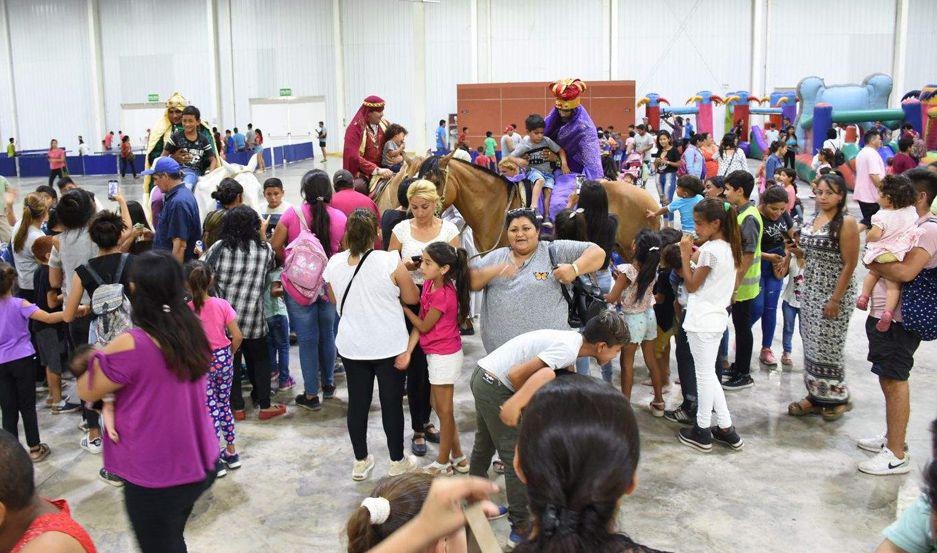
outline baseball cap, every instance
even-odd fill
[[[177,161],[172,158],[167,156],[168,157],[159,157],[150,169],[141,172],[140,175],[152,175],[155,173],[178,174],[182,168]]]
[[[338,186],[339,183],[353,184],[354,180],[353,175],[349,171],[344,169],[340,169],[334,173],[333,178],[333,186]]]
[[[514,127],[510,125],[509,125],[504,129],[504,133],[511,133],[514,129]]]

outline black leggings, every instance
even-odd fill
[[[732,371],[735,375],[749,375],[753,349],[752,316],[752,309],[755,302],[755,298],[744,301],[738,301],[732,305],[732,320],[735,332],[736,340],[736,356]]]
[[[84,344],[88,344],[91,319],[90,315],[74,320],[67,324],[68,333],[69,357],[69,365],[71,361],[71,357],[77,347]],[[97,411],[85,407],[84,403],[82,403],[82,417],[87,424],[89,429],[93,429],[100,430],[100,416]]]
[[[244,373],[245,365],[248,379],[252,385],[251,400],[262,409],[271,408],[271,386],[270,382],[271,370],[268,345],[266,337],[259,338],[246,338],[242,341],[239,352],[243,354],[244,364],[240,363],[241,355],[235,356],[234,371],[234,378],[231,396],[231,406],[233,410],[244,410],[244,402],[241,389],[241,377]]]
[[[371,360],[355,360],[342,357],[348,391],[347,427],[356,459],[363,460],[368,456],[367,437],[367,421],[373,394],[374,381],[377,377],[382,421],[391,461],[403,460],[403,434],[404,420],[402,402],[403,374],[394,368],[394,358]]]
[[[788,148],[787,152],[785,153],[784,160],[784,166],[793,169],[797,169],[795,168],[796,154],[792,148]]]
[[[121,177],[125,177],[128,167],[132,173],[135,179],[137,175],[133,159],[127,158],[120,158],[120,171]]]
[[[59,168],[57,169],[51,169],[50,174],[48,180],[48,184],[50,187],[54,184],[57,177],[61,178],[63,175],[63,169]]]
[[[27,443],[31,447],[39,446],[40,440],[36,408],[36,394],[35,387],[36,361],[35,356],[31,355],[0,364],[0,411],[2,411],[2,428],[17,438],[18,434],[17,423],[22,416]]]
[[[210,472],[203,481],[164,488],[147,488],[125,481],[124,490],[125,508],[141,551],[145,553],[185,553],[187,550],[184,538],[184,532],[187,521],[197,499],[211,486],[215,479],[215,472]]]
[[[417,433],[423,433],[430,420],[431,411],[430,394],[430,384],[428,378],[428,367],[426,355],[421,347],[417,344],[411,357],[410,363],[406,372],[407,378],[406,384],[412,430]],[[406,307],[418,315],[419,305]],[[407,320],[408,335],[412,330],[412,324]]]

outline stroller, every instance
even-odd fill
[[[622,163],[622,173],[631,174],[634,178],[637,186],[644,187],[644,180],[646,176],[644,169],[643,159],[642,155],[633,150]]]

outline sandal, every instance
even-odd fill
[[[788,409],[788,414],[791,416],[800,417],[810,415],[820,414],[822,409],[812,404],[808,398],[804,398],[803,400],[789,404]],[[804,402],[806,402],[810,407],[804,407]]]
[[[831,407],[823,407],[821,411],[821,416],[825,421],[830,422],[838,420],[847,412],[851,411],[853,408],[853,404],[849,401],[848,403],[836,405]]]
[[[444,464],[434,461],[422,469],[424,472],[433,476],[452,476],[454,471],[452,466],[447,463]]]
[[[468,461],[465,454],[457,458],[450,458],[450,464],[453,469],[457,472],[461,474],[466,474],[470,471],[470,466]]]
[[[33,463],[38,463],[46,459],[50,455],[51,451],[50,447],[46,443],[41,443],[35,448],[37,449],[30,448],[29,454],[31,459]]]
[[[433,424],[430,423],[424,426],[424,432],[426,441],[436,444],[440,444],[440,434]]]
[[[492,462],[492,467],[496,474],[501,474],[502,476],[505,472],[505,466],[502,460],[496,460]]]
[[[652,400],[649,405],[650,411],[653,416],[658,418],[663,417],[666,409],[666,405],[665,401],[656,402]]]

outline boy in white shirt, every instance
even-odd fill
[[[267,202],[267,206],[262,211],[262,215],[267,221],[267,240],[269,241],[275,228],[281,217],[286,211],[293,208],[293,205],[283,199],[284,194],[284,190],[282,182],[279,178],[272,177],[265,180],[263,187],[264,196]]]

